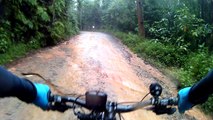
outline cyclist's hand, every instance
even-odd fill
[[[183,113],[187,110],[191,109],[194,105],[193,104],[189,102],[188,98],[188,94],[191,88],[192,87],[186,87],[188,88],[184,88],[179,91],[178,94],[179,99],[178,104],[178,109],[180,113]]]
[[[38,106],[44,110],[47,110],[48,108],[48,97],[50,90],[49,86],[48,86],[44,84],[34,83],[35,87],[37,91],[37,95],[35,101],[34,99],[33,103]]]

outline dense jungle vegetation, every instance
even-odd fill
[[[108,30],[117,37],[133,51],[139,56],[148,60],[152,59],[158,64],[174,72],[171,73],[180,81],[180,86],[183,87],[192,85],[206,75],[213,66],[213,25],[213,0],[0,0],[0,64],[3,64],[20,56],[30,50],[57,44],[59,42],[75,34],[80,30],[88,30],[92,31],[101,30]],[[213,111],[213,96],[201,107],[206,111],[209,112]]]
[[[78,31],[76,14],[74,12],[74,2],[67,0],[0,0],[0,59],[0,64],[3,64],[14,59],[23,55],[28,51],[42,47],[54,45],[70,36],[76,34]]]

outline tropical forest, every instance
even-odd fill
[[[213,68],[213,0],[0,0],[0,65],[5,66],[10,66],[16,64],[13,62],[22,59],[41,50],[51,49],[66,42],[82,33],[82,31],[88,31],[92,34],[104,33],[114,37],[111,39],[116,39],[120,42],[139,58],[144,60],[148,64],[155,67],[164,74],[170,77],[177,87],[177,91],[183,88],[188,87],[193,85],[205,77],[209,71]],[[198,106],[198,109],[202,111],[207,115],[212,116],[213,106],[213,96],[210,96],[206,102]],[[93,46],[93,41],[89,40],[84,42],[89,46],[90,42]],[[97,46],[97,51],[105,50],[105,46],[100,48]],[[78,50],[71,50],[71,57],[75,56],[73,52]],[[69,44],[77,44],[72,39]],[[103,55],[97,52],[97,57]],[[75,57],[73,61],[77,59],[80,61],[79,57]],[[108,59],[106,54],[104,61]],[[90,38],[92,36],[83,38],[83,39]],[[90,54],[89,52],[82,55]],[[98,40],[98,37],[93,38]],[[76,47],[69,47],[73,49]],[[57,54],[56,56],[61,56]]]

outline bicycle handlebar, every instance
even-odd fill
[[[178,98],[167,98],[161,99],[155,98],[151,98],[151,99],[141,102],[136,103],[132,105],[119,105],[118,104],[117,109],[116,111],[120,113],[133,111],[138,109],[143,108],[150,105],[161,106],[173,106],[178,105]]]
[[[136,103],[131,105],[121,105],[117,104],[116,106],[116,108],[117,106],[116,111],[120,113],[120,112],[124,113],[122,112],[128,112],[136,110],[150,105],[165,106],[173,106],[178,105],[178,98],[174,97],[170,97],[172,98],[168,98],[160,99],[152,98],[148,100],[141,102]],[[65,103],[69,102],[70,103],[74,103],[88,109],[92,109],[91,108],[87,106],[86,101],[75,97],[68,97],[56,95],[51,95],[49,102],[50,100],[50,102],[59,103]],[[109,103],[111,103],[110,101]]]
[[[120,113],[129,112],[152,105],[153,106],[155,106],[149,110],[151,110],[157,114],[165,114],[165,113],[169,114],[173,114],[176,110],[176,108],[171,107],[174,106],[178,105],[178,99],[177,97],[163,98],[159,98],[159,91],[155,92],[157,91],[151,93],[153,97],[151,99],[144,101],[139,102],[129,105],[122,105],[115,102],[107,101],[107,96],[106,94],[102,92],[93,91],[91,92],[86,92],[85,97],[86,95],[86,99],[84,100],[77,97],[54,95],[50,94],[49,98],[50,106],[50,110],[55,110],[63,112],[68,109],[72,109],[76,106],[73,105],[76,104],[89,110],[91,110],[96,113],[94,114],[83,114],[79,112],[75,113],[76,117],[77,115],[80,120],[91,120],[95,119],[100,120],[114,120],[115,116],[115,114]],[[163,90],[161,89],[156,89],[156,87],[153,89],[158,90]],[[159,85],[158,88],[160,88]]]

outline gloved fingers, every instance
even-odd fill
[[[193,105],[189,100],[188,98],[190,89],[192,88],[190,87],[186,87],[188,88],[184,88],[179,91],[178,94],[179,99],[178,104],[178,109],[179,113],[183,113],[187,110],[191,109],[193,106]]]
[[[37,95],[36,98],[33,103],[38,106],[44,110],[47,110],[49,106],[49,103],[48,98],[50,90],[49,86],[45,85],[46,84],[34,83],[35,87],[37,91]]]

